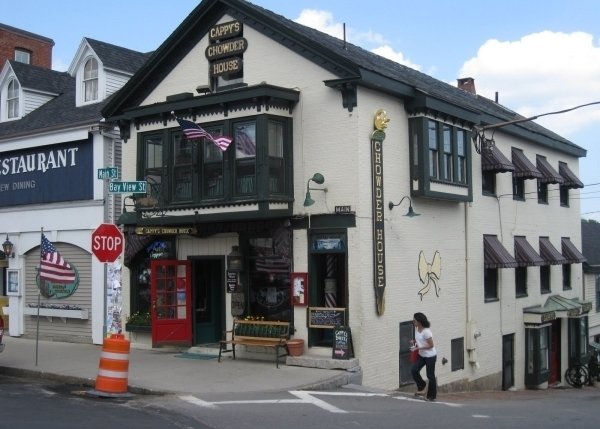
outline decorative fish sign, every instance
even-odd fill
[[[437,296],[438,298],[440,289],[438,282],[441,276],[441,257],[438,251],[435,251],[431,265],[426,260],[422,250],[419,255],[419,260],[418,267],[420,282],[425,285],[419,290],[418,294],[422,300],[424,295],[429,292],[432,282]]]

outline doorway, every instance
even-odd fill
[[[550,350],[550,363],[548,383],[550,385],[555,385],[561,381],[560,358],[560,329],[561,325],[559,319],[555,319],[552,323],[551,327]]]
[[[502,345],[502,389],[507,390],[514,386],[514,334],[503,335]]]
[[[198,345],[201,344],[212,344],[217,343],[221,339],[224,323],[224,276],[223,258],[219,256],[192,259],[193,293],[194,333],[194,343]]]

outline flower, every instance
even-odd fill
[[[138,311],[131,314],[131,315],[127,317],[127,323],[133,325],[149,325],[151,324],[151,320],[150,313],[148,312],[142,312]]]

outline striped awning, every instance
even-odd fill
[[[514,171],[515,167],[497,147],[494,145],[490,147],[490,150],[485,150],[481,152],[482,160],[482,170],[485,171],[503,172]]]
[[[542,174],[527,158],[524,154],[522,150],[512,147],[512,162],[515,166],[515,170],[512,174],[516,177],[522,177],[526,179],[542,179]]]
[[[559,174],[563,177],[564,181],[562,185],[568,188],[583,188],[584,185],[579,179],[569,168],[565,162],[559,162]]]
[[[484,268],[515,268],[519,266],[516,260],[509,253],[498,239],[496,235],[484,235]]]
[[[544,156],[540,155],[536,155],[536,163],[538,170],[542,173],[543,177],[539,180],[543,183],[560,184],[564,182],[563,178],[550,164]]]
[[[546,264],[553,265],[564,264],[568,263],[567,259],[553,246],[548,237],[539,237],[539,243],[540,255],[546,262]]]
[[[570,238],[566,237],[562,237],[561,241],[562,247],[562,252],[563,256],[567,259],[568,263],[582,263],[588,261],[585,257],[576,247],[570,240]]]
[[[515,258],[520,267],[533,266],[537,266],[546,265],[546,263],[534,249],[531,245],[527,240],[525,236],[515,236],[514,240],[515,254]]]

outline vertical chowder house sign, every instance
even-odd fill
[[[242,32],[243,27],[241,22],[236,20],[216,25],[209,30],[209,45],[205,51],[205,55],[210,63],[210,76],[215,77],[238,73],[242,71],[242,56],[248,45],[247,40],[243,37],[238,37]]]
[[[384,295],[386,283],[385,264],[384,210],[383,181],[383,165],[382,148],[383,142],[386,136],[384,131],[389,121],[385,110],[380,109],[375,112],[374,129],[371,135],[372,190],[373,230],[373,242],[374,246],[373,250],[374,262],[374,283],[377,313],[380,316],[384,314],[385,308],[385,299]]]

